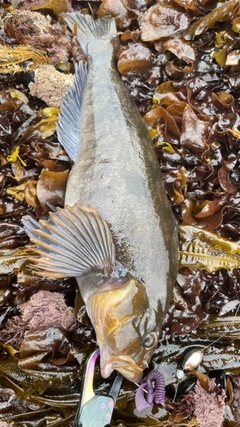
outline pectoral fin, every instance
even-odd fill
[[[39,276],[52,277],[79,277],[87,272],[94,271],[109,274],[113,271],[115,262],[115,248],[112,239],[111,233],[107,224],[98,212],[93,210],[89,207],[85,208],[76,205],[73,207],[66,207],[63,209],[58,208],[56,213],[49,213],[50,219],[47,221],[40,220],[39,223],[30,217],[25,217],[23,220],[24,227],[31,240],[36,246],[32,248],[36,254],[40,255],[40,258],[30,258],[31,262],[35,262],[35,267]]]

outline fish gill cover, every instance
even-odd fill
[[[149,128],[165,182],[166,189],[179,229],[179,271],[171,304],[165,319],[162,336],[150,367],[164,373],[166,385],[165,405],[156,404],[142,412],[137,412],[135,402],[136,386],[128,382],[123,383],[111,425],[116,427],[160,425],[239,426],[239,341],[240,317],[235,313],[240,302],[239,273],[240,227],[239,121],[240,53],[240,1],[130,0],[77,1],[13,1],[0,2],[0,43],[1,62],[0,67],[0,279],[1,283],[0,304],[0,421],[3,426],[74,426],[84,362],[96,345],[94,333],[72,279],[47,279],[37,277],[28,261],[31,247],[21,224],[22,215],[29,214],[38,219],[48,217],[49,205],[63,206],[65,189],[71,163],[58,141],[55,133],[60,102],[69,85],[73,82],[74,63],[85,59],[76,37],[67,29],[60,12],[80,10],[97,18],[109,13],[116,19],[121,45],[117,57],[118,69]],[[194,347],[203,348],[203,361],[197,369],[180,375],[185,354]],[[97,372],[97,388],[108,386]]]

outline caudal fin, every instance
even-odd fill
[[[63,15],[64,19],[71,30],[74,32],[74,26],[76,25],[78,39],[80,44],[82,48],[85,53],[87,52],[87,44],[91,41],[102,39],[103,40],[110,40],[117,36],[117,31],[116,24],[114,18],[108,15],[104,16],[100,19],[94,20],[92,16],[88,15],[84,15],[78,12],[71,13],[64,13]]]

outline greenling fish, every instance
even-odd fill
[[[95,21],[92,17],[76,13],[67,13],[63,16],[71,30],[75,31],[88,61],[88,66],[81,63],[76,66],[75,83],[62,103],[57,132],[59,140],[74,163],[67,185],[64,209],[57,208],[48,221],[25,220],[25,227],[40,257],[34,260],[39,275],[50,277],[72,276],[77,278],[78,285],[88,313],[95,330],[100,350],[101,375],[106,379],[115,369],[130,381],[139,382],[156,348],[164,316],[170,301],[177,268],[177,242],[175,225],[166,195],[159,166],[147,128],[117,71],[115,59],[119,44],[115,22],[112,17],[106,16]]]

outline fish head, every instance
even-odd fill
[[[151,309],[147,295],[145,286],[137,280],[131,277],[127,277],[120,280],[112,281],[91,295],[86,304],[87,311],[95,330],[97,339],[100,349],[100,357],[101,375],[105,378],[109,377],[114,370],[118,371],[128,380],[134,382],[140,382],[143,376],[143,371],[148,366],[157,345],[159,334],[159,326],[156,317],[155,311]]]

